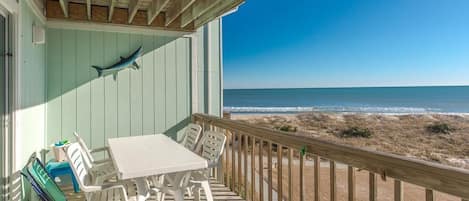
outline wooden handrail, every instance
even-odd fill
[[[306,153],[315,155],[360,169],[368,170],[372,173],[376,173],[382,177],[390,177],[405,182],[421,186],[425,188],[446,193],[466,199],[469,199],[469,171],[464,169],[452,167],[435,163],[382,152],[349,146],[312,138],[292,134],[246,123],[227,119],[222,119],[217,117],[204,114],[194,114],[191,119],[195,122],[203,122],[217,127],[257,138],[264,141],[280,145],[298,150],[306,150]]]

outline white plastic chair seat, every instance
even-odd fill
[[[128,201],[127,188],[129,186],[134,186],[130,181],[124,181],[112,183],[101,183],[107,178],[116,175],[115,172],[109,173],[102,172],[102,174],[97,177],[97,182],[90,179],[90,175],[89,168],[86,162],[87,158],[81,146],[77,143],[72,143],[71,145],[65,148],[66,156],[75,177],[76,178],[80,188],[80,190],[84,192],[86,200],[91,201]]]

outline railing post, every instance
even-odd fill
[[[436,200],[433,198],[435,197],[434,195],[434,191],[430,189],[426,189],[425,192],[425,200],[428,201],[432,201]]]
[[[355,171],[353,167],[352,166],[348,166],[348,201],[355,201],[356,198],[355,193],[355,182]]]
[[[278,144],[277,145],[277,183],[278,185],[277,190],[277,194],[278,200],[282,201],[283,199],[283,160],[283,149],[282,145]]]
[[[268,187],[269,191],[268,192],[268,201],[272,201],[273,200],[272,193],[273,188],[272,181],[273,172],[272,171],[272,142],[268,141],[268,162],[267,160],[268,166]]]
[[[403,189],[404,191],[402,183],[400,180],[395,179],[394,182],[394,201],[404,201],[403,194]]]
[[[248,136],[246,135],[243,136],[244,141],[243,152],[244,170],[243,174],[244,178],[244,185],[245,199],[249,198],[248,197],[248,180],[247,182],[248,174],[248,158],[247,154],[248,146]]]
[[[250,159],[251,165],[251,201],[254,201],[255,199],[255,187],[256,181],[255,177],[256,173],[255,168],[255,154],[256,138],[252,136],[251,137],[251,161]]]
[[[377,201],[377,178],[375,174],[375,173],[370,172],[369,175],[369,200],[372,201]]]
[[[264,173],[263,156],[263,141],[261,138],[259,141],[259,179],[260,177],[259,186],[259,199],[260,201],[264,201]]]
[[[299,185],[300,195],[300,201],[305,201],[304,190],[304,165],[305,155],[300,152],[299,160],[300,158],[299,164],[300,162],[299,167],[300,171],[299,173],[300,187]]]
[[[293,153],[293,149],[289,147],[288,150],[288,195],[289,201],[292,201],[293,199],[293,186],[292,171]]]
[[[241,193],[242,187],[242,135],[239,133],[238,132],[237,139],[237,172],[238,180],[237,178],[238,188],[238,193]]]
[[[330,163],[330,200],[332,201],[336,201],[336,166],[335,162],[331,160]]]
[[[236,181],[235,172],[236,174],[235,163],[235,152],[234,148],[235,140],[235,135],[230,130],[231,140],[231,190],[234,191],[236,190],[236,185],[235,187],[236,182],[235,179]]]
[[[320,199],[320,164],[320,156],[316,155],[314,157],[314,189],[315,195],[314,199],[315,201],[319,201]]]

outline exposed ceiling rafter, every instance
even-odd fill
[[[166,7],[170,0],[152,0],[152,2],[150,6],[147,11],[148,19],[147,25],[148,23],[148,25],[152,24],[156,17],[160,14],[164,7]]]

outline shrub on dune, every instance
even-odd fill
[[[449,134],[454,130],[449,124],[445,123],[435,123],[431,125],[429,125],[426,127],[427,131],[432,132],[430,133],[441,134]]]
[[[372,131],[367,128],[363,128],[355,126],[351,127],[342,131],[339,135],[339,137],[346,138],[354,137],[356,138],[360,137],[361,138],[370,138],[372,135]]]

